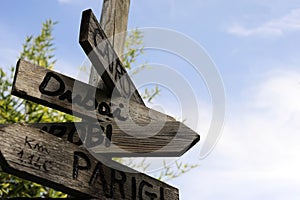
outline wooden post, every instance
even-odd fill
[[[128,16],[129,12],[130,0],[103,0],[102,13],[101,12],[100,24],[106,34],[108,38],[111,38],[111,41],[110,41],[118,55],[122,56],[124,48],[125,39],[125,35],[122,37],[118,37],[118,39],[115,39],[115,35],[119,33],[126,32],[127,30]],[[89,84],[101,89],[106,90],[105,86],[101,78],[98,74],[96,70],[92,66],[90,75]],[[107,92],[111,93],[111,91]]]
[[[100,22],[101,27],[103,27],[103,29],[108,37],[112,37],[114,41],[109,41],[112,43],[115,50],[120,57],[123,53],[125,40],[125,34],[124,37],[118,37],[118,39],[115,39],[115,35],[119,33],[125,32],[127,31],[128,17],[129,12],[130,0],[104,0],[102,10]]]

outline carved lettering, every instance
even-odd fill
[[[32,139],[30,140],[26,135],[25,140],[24,146],[28,145],[27,146],[31,149],[33,148],[31,142],[34,142],[36,140]]]
[[[72,96],[72,91],[68,90],[65,91],[65,84],[61,78],[56,74],[52,72],[48,72],[44,78],[42,82],[39,87],[39,90],[42,94],[50,96],[57,96],[59,100],[63,101],[67,101],[67,102],[76,104],[86,109],[87,110],[95,110],[101,115],[117,118],[118,120],[123,121],[127,120],[127,117],[121,115],[121,110],[123,106],[118,107],[114,110],[111,109],[111,105],[105,102],[97,102],[97,101],[94,97],[93,90],[88,90],[85,96],[83,98],[79,93],[74,96]],[[53,81],[55,81],[58,85],[57,89],[53,89]]]
[[[153,185],[143,180],[140,184],[139,187],[139,200],[143,200],[143,189],[146,187],[153,188]],[[149,191],[145,191],[145,193],[151,200],[155,200],[153,199],[157,198],[157,194],[148,192]]]
[[[87,148],[91,148],[96,146],[102,144],[104,140],[104,134],[103,136],[104,127],[102,127],[96,124],[93,124],[88,126],[88,132],[87,137],[85,143],[85,144]]]
[[[76,151],[74,152],[73,169],[73,179],[75,179],[76,180],[78,176],[79,170],[90,170],[91,168],[91,164],[90,160],[86,154],[82,152]],[[83,160],[85,163],[85,165],[80,165],[80,160]]]
[[[105,136],[106,134],[105,141],[105,145],[106,147],[110,147],[112,138],[112,125],[110,124],[108,124],[105,131]]]
[[[41,144],[37,143],[36,143],[33,148],[34,149],[36,149],[41,152],[47,152],[45,153],[49,154],[49,152],[47,148]]]
[[[105,102],[101,102],[98,107],[98,112],[103,115],[107,115],[106,116],[112,117],[110,106],[106,103]]]
[[[102,163],[98,162],[95,167],[91,177],[89,183],[90,186],[94,185],[95,181],[97,180],[98,176],[100,176],[100,180],[102,184],[102,188],[106,197],[108,198],[112,198],[111,197],[109,193],[107,185],[107,181],[106,181],[104,172],[103,168]]]
[[[122,198],[125,198],[124,185],[126,181],[127,177],[126,179],[126,175],[125,173],[121,171],[117,171],[113,169],[111,169],[111,179],[110,192],[112,199],[114,196],[114,192],[115,184],[117,184],[118,185],[120,194]],[[121,177],[119,180],[116,176],[116,172],[118,172]]]
[[[59,97],[60,100],[66,100],[70,103],[74,102],[72,100],[72,92],[69,90],[68,90],[61,95]]]
[[[131,192],[132,198],[132,200],[136,200],[137,189],[136,184],[136,178],[134,177],[132,177],[131,184],[132,194]]]
[[[48,72],[44,78],[42,82],[39,87],[39,91],[43,94],[50,96],[57,96],[63,93],[65,89],[65,85],[62,79],[56,74],[52,72]],[[52,91],[46,89],[51,79],[56,80],[56,81],[59,85],[59,86],[56,90]]]
[[[127,117],[121,116],[121,109],[125,107],[124,106],[121,102],[119,105],[119,107],[117,107],[114,111],[112,115],[114,116],[112,117],[119,119],[121,121],[126,121],[127,119]]]
[[[125,95],[126,98],[130,97],[131,93],[131,84],[132,84],[129,79],[127,73],[122,64],[120,60],[117,56],[113,49],[109,45],[109,41],[107,41],[107,38],[103,35],[102,31],[97,28],[97,29],[94,30],[93,37],[94,41],[94,45],[96,48],[99,58],[100,56],[100,61],[106,59],[108,66],[104,66],[104,68],[108,68],[108,72],[107,70],[106,73],[110,73],[110,77],[115,81],[118,82],[118,87],[119,87],[124,91]],[[99,36],[101,42],[97,43],[97,36]]]
[[[90,110],[95,110],[96,106],[97,104],[98,106],[98,103],[96,99],[92,97],[96,97],[94,96],[96,95],[91,93],[93,92],[95,93],[95,91],[89,90],[88,91],[85,97],[82,101],[82,105],[85,109]]]
[[[45,171],[48,171],[48,165],[47,164],[51,165],[52,163],[52,161],[50,161],[46,160],[43,165],[44,166],[42,166]]]
[[[67,140],[72,143],[78,146],[82,145],[83,144],[80,138],[78,136],[78,140],[76,141],[74,141],[75,135],[75,133],[81,134],[80,136],[81,138],[85,138],[86,136],[85,128],[81,126],[75,126],[77,127],[73,127],[71,131],[69,132]]]
[[[160,200],[164,200],[164,188],[162,187],[160,187]]]
[[[74,152],[73,175],[73,179],[78,179],[79,170],[83,170],[87,171],[91,170],[91,175],[89,181],[89,186],[92,187],[96,184],[101,185],[103,191],[103,195],[107,198],[111,199],[115,199],[117,197],[124,199],[130,194],[132,196],[131,200],[136,200],[137,198],[140,200],[146,199],[155,200],[155,199],[164,200],[164,190],[162,187],[154,189],[153,184],[145,180],[137,180],[135,176],[128,177],[126,173],[112,168],[107,168],[105,165],[98,161],[95,166],[93,170],[92,170],[90,158],[83,152],[77,151]],[[125,185],[129,184],[132,187],[130,192],[125,190]]]
[[[42,144],[38,142],[37,143],[35,139],[31,139],[27,136],[25,136],[25,140],[23,149],[20,150],[17,154],[20,162],[31,166],[39,170],[41,170],[41,168],[45,171],[49,171],[50,166],[51,168],[52,161],[47,160],[46,157],[43,157],[42,154],[34,154],[36,153],[35,151],[49,155],[51,153],[50,152],[47,148],[47,147]],[[45,127],[42,128],[45,129]],[[29,147],[30,150],[28,150]]]
[[[105,40],[105,47],[106,48],[99,48],[99,46],[97,40],[97,36],[100,36],[102,41],[104,39],[106,38],[105,37],[99,29],[97,29],[99,28],[95,29],[93,39],[94,37],[94,44],[96,47],[98,54],[99,52],[102,57],[107,56],[109,55],[108,44]]]
[[[67,128],[66,126],[58,125],[52,125],[49,130],[49,133],[58,137],[61,137],[66,134]]]
[[[78,146],[82,145],[84,143],[87,148],[92,148],[102,144],[106,147],[110,147],[112,138],[112,134],[113,128],[111,124],[107,124],[105,127],[99,124],[78,123],[75,125],[70,124],[66,125],[58,124],[46,125],[41,128],[41,130],[49,133],[58,137],[66,137],[69,142],[74,144]],[[36,148],[38,150],[47,152],[48,150],[42,146],[38,144],[33,145],[34,140],[30,140],[27,138],[24,143],[32,149]]]

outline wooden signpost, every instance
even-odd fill
[[[112,99],[106,96],[105,92],[94,87],[61,74],[30,63],[20,59],[17,64],[12,90],[12,94],[35,102],[47,106],[60,110],[69,114],[75,114],[83,118],[96,118],[105,121],[114,121],[112,120],[125,121],[131,119],[137,123],[149,123],[152,121],[171,121],[173,118],[154,110],[148,108],[131,100],[127,106],[128,99],[122,98],[123,97]],[[110,105],[114,103],[117,105]],[[151,113],[152,117],[149,116]]]
[[[75,197],[94,198],[104,200],[113,199],[144,200],[142,199],[179,200],[178,189],[113,161],[103,156],[115,156],[130,157],[141,156],[145,157],[154,156],[181,156],[200,140],[200,136],[182,123],[175,121],[172,117],[146,107],[136,88],[127,73],[114,49],[91,10],[83,11],[80,32],[80,44],[104,82],[104,87],[100,89],[55,72],[30,63],[23,60],[18,60],[11,94],[82,118],[83,122],[71,123],[48,123],[0,125],[0,166],[7,172],[25,178],[62,191]],[[129,0],[120,0],[124,8],[128,8]],[[110,1],[104,0],[104,5],[115,5],[116,1]],[[97,155],[97,160],[90,154]],[[97,81],[92,85],[99,85]]]
[[[58,110],[84,118],[94,118],[107,122],[99,122],[105,131],[100,130],[100,125],[91,125],[88,132],[96,137],[100,138],[104,137],[109,140],[111,145],[104,145],[104,142],[97,145],[93,145],[95,152],[117,156],[124,156],[131,157],[138,156],[143,157],[156,156],[179,156],[184,153],[199,141],[199,135],[180,122],[174,121],[170,117],[151,109],[152,118],[149,117],[149,108],[146,107],[132,101],[129,106],[129,113],[118,106],[113,109],[110,105],[111,100],[103,94],[103,92],[87,84],[77,81],[76,84],[76,90],[73,90],[75,80],[50,70],[37,66],[25,61],[20,60],[17,65],[12,90],[12,94]],[[139,123],[136,129],[133,129],[132,121]],[[140,138],[146,133],[150,133],[148,138]],[[170,119],[165,122],[160,121],[161,118]],[[155,134],[150,134],[156,130],[160,130]],[[132,116],[133,120],[126,122]],[[122,127],[118,127],[118,123],[121,123]],[[132,135],[127,134],[124,130],[131,133]],[[96,95],[94,100],[93,92]],[[118,101],[122,103],[122,98]],[[152,123],[147,125],[150,121]]]
[[[0,139],[1,143],[0,160],[1,167],[7,172],[16,175],[25,179],[31,180],[64,192],[77,197],[94,198],[103,200],[112,199],[170,199],[179,200],[178,189],[144,174],[139,173],[120,164],[114,163],[116,165],[120,165],[113,168],[107,167],[106,162],[112,162],[102,157],[101,162],[95,159],[87,152],[85,148],[79,147],[64,140],[34,128],[18,124],[0,126]],[[123,171],[116,170],[117,167]]]

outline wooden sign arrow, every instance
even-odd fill
[[[50,134],[43,134],[44,132],[34,128],[29,127],[25,125],[14,124],[0,127],[0,144],[1,148],[0,155],[0,164],[3,170],[7,172],[28,180],[34,181],[77,197],[91,198],[95,198],[103,200],[114,199],[126,199],[130,200],[135,199],[170,199],[179,200],[178,189],[144,174],[135,171],[118,163],[103,158],[99,161],[93,158],[85,149],[72,144]],[[114,167],[107,167],[107,162],[113,163]]]
[[[12,94],[39,103],[70,114],[75,114],[83,117],[96,118],[103,121],[113,121],[111,120],[125,121],[131,119],[135,122],[140,123],[149,123],[152,121],[168,121],[174,119],[171,117],[131,101],[129,102],[123,98],[119,98],[111,99],[106,96],[105,92],[94,87],[61,74],[30,63],[20,59],[17,64],[12,90]],[[130,104],[128,106],[126,102]]]
[[[111,105],[113,101],[105,96],[102,91],[95,88],[89,85],[75,80],[66,76],[29,63],[20,59],[17,65],[12,91],[12,94],[70,114],[74,114],[83,118],[87,118],[89,122],[94,119],[106,121],[96,125],[91,125],[83,130],[90,136],[83,137],[94,137],[99,139],[102,143],[95,146],[90,146],[95,153],[103,153],[121,156],[141,156],[145,157],[154,156],[179,156],[184,153],[199,141],[200,136],[180,122],[172,121],[166,122],[159,120],[163,118],[167,119],[172,118],[134,102],[129,103],[129,109],[125,109],[126,106],[121,103],[114,107]],[[103,137],[106,137],[111,143],[103,142]],[[124,102],[122,98],[117,102]]]
[[[83,122],[71,123],[73,122],[65,123],[38,123],[26,124],[27,126],[40,129],[41,130],[63,139],[78,146],[83,145],[91,151],[95,153],[99,153],[115,157],[141,157],[145,156],[166,157],[181,155],[183,153],[177,150],[178,146],[186,140],[184,136],[191,131],[185,126],[179,129],[180,123],[175,121],[166,122],[166,123],[162,130],[154,137],[150,137],[146,139],[138,138],[129,135],[112,122],[99,122],[98,124],[94,124]],[[179,136],[174,137],[175,131],[173,130],[177,130]],[[169,141],[169,138],[174,138],[173,141]],[[183,149],[182,152],[187,151],[187,149]],[[147,132],[148,127],[143,131]],[[6,125],[0,125],[2,127]]]
[[[106,86],[112,94],[115,89],[119,94],[125,98],[131,98],[140,104],[145,105],[142,99],[129,76],[128,75],[121,61],[116,53],[94,14],[91,9],[83,11],[82,16],[80,31],[80,35],[79,42],[85,52],[91,61],[93,65],[103,80]]]

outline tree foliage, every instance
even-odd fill
[[[43,122],[64,122],[73,121],[74,117],[47,107],[42,106],[38,104],[12,96],[10,92],[12,84],[14,67],[11,67],[8,75],[0,68],[0,124],[22,122],[26,123]],[[48,19],[42,26],[42,29],[40,35],[33,37],[32,35],[27,37],[23,45],[23,49],[19,57],[20,58],[27,60],[33,63],[44,67],[48,69],[53,69],[55,63],[54,56],[54,52],[52,30],[55,23]],[[66,197],[67,195],[44,186],[1,172],[0,175],[0,197],[4,198],[9,197],[51,197],[55,198],[60,197]]]

